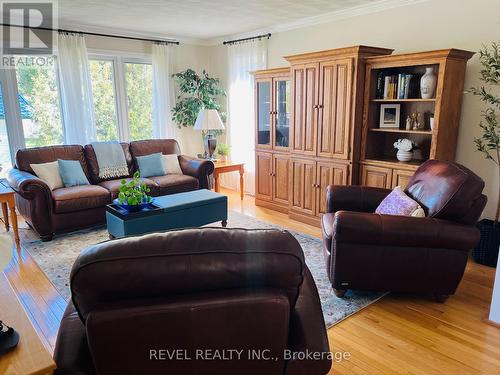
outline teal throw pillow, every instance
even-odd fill
[[[78,160],[64,160],[58,159],[59,172],[62,180],[65,187],[68,187],[84,185],[89,185],[89,182]]]
[[[157,153],[148,155],[136,157],[137,165],[140,172],[140,177],[145,178],[155,176],[162,176],[166,174],[164,168],[163,159],[161,153]]]

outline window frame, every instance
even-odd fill
[[[124,142],[130,142],[130,136],[128,111],[127,91],[125,73],[125,63],[147,64],[152,65],[152,60],[151,56],[147,54],[115,51],[108,51],[89,49],[88,54],[88,60],[96,60],[111,61],[113,65],[113,83],[115,95],[115,101],[117,116],[119,141]]]

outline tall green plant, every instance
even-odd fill
[[[192,68],[179,73],[173,74],[173,76],[180,89],[180,93],[177,97],[177,101],[172,110],[172,120],[177,124],[179,128],[184,127],[190,127],[194,126],[198,113],[202,108],[211,109],[216,109],[219,113],[224,122],[225,114],[221,110],[220,98],[226,95],[222,87],[218,78],[212,78],[204,71],[199,76]]]
[[[480,126],[482,133],[480,137],[474,139],[477,150],[483,153],[486,159],[493,161],[497,166],[499,178],[500,178],[500,124],[496,110],[500,108],[500,96],[498,95],[500,87],[500,45],[494,42],[489,46],[484,46],[479,52],[480,61],[482,68],[480,72],[480,80],[484,83],[479,87],[474,87],[468,90],[490,106],[482,112]],[[499,187],[495,220],[495,227],[498,223],[500,214],[500,185]]]

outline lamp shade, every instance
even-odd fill
[[[0,237],[0,272],[2,272],[8,264],[10,261],[12,257],[12,252],[13,242],[11,236],[7,234],[1,234]]]
[[[213,130],[224,130],[225,128],[219,115],[216,109],[202,109],[198,114],[194,127],[195,130],[200,130],[204,131]]]

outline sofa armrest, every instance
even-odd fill
[[[361,212],[374,212],[375,210],[382,201],[392,190],[387,189],[353,185],[352,186],[332,185],[328,185],[326,192],[326,198],[327,212],[334,212],[342,210]]]
[[[200,159],[194,158],[184,155],[179,155],[179,160],[180,166],[184,174],[189,175],[198,179],[199,181],[199,189],[209,189],[210,184],[209,183],[208,176],[212,174],[214,170],[214,165],[212,161],[204,159]]]
[[[340,211],[335,214],[333,222],[333,241],[337,243],[363,244],[376,246],[442,248],[467,251],[476,246],[479,240],[479,232],[475,227],[432,218],[424,218],[355,212]]]
[[[50,187],[41,179],[34,175],[30,173],[19,170],[20,169],[12,168],[8,173],[7,180],[12,189],[26,199],[31,200],[35,199],[40,196],[51,199],[52,196]]]
[[[298,356],[297,358],[288,360],[285,373],[288,375],[298,374],[323,375],[328,373],[331,367],[331,359],[327,358],[330,350],[318,292],[309,269],[306,266],[305,273],[305,277],[294,309],[291,313],[290,320],[291,321],[290,328],[289,345],[290,355],[301,353],[310,353],[321,357],[317,359],[304,359]]]

